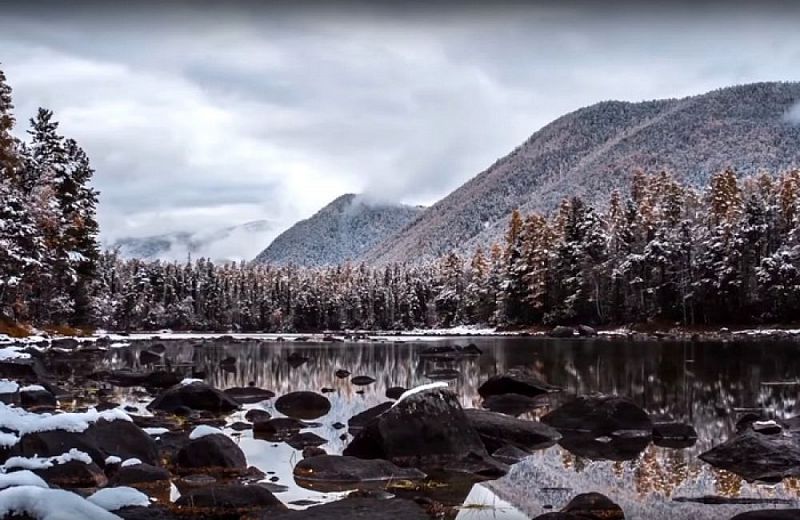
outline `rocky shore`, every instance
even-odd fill
[[[406,390],[400,386],[387,389],[385,402],[352,417],[347,424],[336,424],[347,444],[342,454],[326,452],[324,438],[309,430],[325,420],[332,405],[323,387],[281,393],[254,385],[219,389],[208,384],[201,374],[170,366],[163,344],[151,341],[137,352],[139,370],[107,369],[101,360],[109,348],[128,348],[115,338],[67,339],[3,345],[0,349],[0,518],[54,520],[122,518],[134,520],[196,518],[221,519],[453,518],[474,483],[502,478],[512,466],[535,452],[557,444],[586,459],[630,460],[651,444],[679,450],[693,445],[698,437],[691,425],[649,414],[625,397],[609,395],[572,396],[537,420],[519,417],[561,389],[543,381],[527,369],[512,369],[485,379],[478,390],[484,408],[465,408],[445,381]],[[699,456],[708,464],[753,481],[772,483],[800,474],[800,420],[776,420],[754,413],[741,418],[735,435]],[[299,455],[291,470],[298,485],[330,493],[348,492],[344,498],[325,504],[287,504],[280,500],[276,478],[251,465],[231,431],[251,430],[255,438],[292,447]],[[613,499],[585,489],[561,508],[538,517],[552,519],[625,518],[625,513]],[[483,353],[477,346],[432,345],[419,352],[421,358],[434,360],[479,359]],[[357,392],[376,379],[342,369],[333,374]],[[127,404],[118,400],[119,389],[136,393],[146,405]],[[780,518],[800,518],[800,512],[786,509]],[[285,362],[299,366],[308,361],[290,355]],[[587,328],[572,330],[572,335],[593,336]],[[768,518],[751,512],[735,518]],[[235,364],[235,359],[222,358],[219,366]],[[229,419],[247,408],[242,421]],[[271,413],[259,405],[272,402]]]

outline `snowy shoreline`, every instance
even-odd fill
[[[324,343],[357,342],[372,341],[383,342],[436,341],[457,338],[479,338],[483,337],[512,338],[532,337],[537,338],[597,340],[624,339],[634,341],[744,341],[757,339],[768,340],[800,340],[800,328],[780,328],[774,327],[734,329],[698,330],[679,328],[657,330],[644,332],[625,327],[604,329],[597,329],[596,335],[582,336],[576,332],[573,336],[557,336],[548,331],[537,329],[504,331],[493,328],[463,327],[419,329],[404,331],[334,331],[311,333],[244,333],[223,331],[217,332],[199,332],[167,330],[125,333],[100,330],[89,336],[73,336],[51,335],[39,331],[22,338],[0,334],[0,345],[15,345],[52,346],[58,348],[60,342],[100,343],[109,348],[124,348],[135,342],[152,341],[207,340],[225,340],[246,341]]]

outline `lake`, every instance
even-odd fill
[[[694,425],[699,437],[694,447],[672,450],[650,444],[623,460],[595,460],[604,456],[557,445],[534,453],[499,480],[480,483],[453,499],[464,504],[457,519],[524,519],[561,508],[576,494],[592,491],[603,493],[622,506],[627,518],[728,518],[741,511],[774,507],[799,507],[800,481],[790,478],[777,485],[750,484],[732,474],[714,468],[697,459],[697,455],[730,437],[741,414],[758,409],[781,419],[796,414],[800,368],[800,344],[767,340],[740,341],[728,343],[677,343],[598,339],[565,340],[524,337],[445,338],[435,344],[476,344],[484,353],[479,357],[446,362],[420,358],[419,351],[431,345],[431,341],[318,343],[246,341],[216,342],[185,340],[164,342],[172,366],[202,376],[218,389],[252,384],[280,395],[291,391],[333,389],[327,396],[333,405],[314,432],[330,441],[322,447],[330,453],[340,454],[349,441],[333,425],[386,400],[385,389],[395,386],[411,387],[429,382],[442,369],[457,370],[458,376],[449,383],[464,407],[482,407],[477,389],[488,377],[520,365],[539,373],[542,379],[566,390],[521,417],[534,419],[575,394],[611,393],[629,397],[649,413]],[[287,445],[255,439],[248,430],[236,437],[251,463],[287,489],[277,495],[283,502],[335,500],[340,495],[301,488],[292,480],[292,467],[303,456]],[[138,368],[138,352],[150,343],[135,343],[133,347],[110,350],[106,362],[109,368]],[[705,495],[768,502],[745,505],[706,505],[688,501]],[[356,386],[334,374],[339,369],[376,378],[375,384]],[[308,357],[308,362],[293,368],[287,359],[293,354]],[[280,417],[269,401],[245,408],[261,407]],[[127,390],[117,390],[127,403],[135,399]],[[229,421],[243,420],[244,411],[229,416]],[[228,357],[236,358],[236,364],[219,364]]]

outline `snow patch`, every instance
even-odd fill
[[[28,385],[23,387],[18,390],[21,392],[25,392],[42,391],[46,391],[46,390],[43,386],[34,384],[32,385]]]
[[[427,391],[431,390],[444,388],[448,388],[449,386],[447,382],[439,381],[441,382],[437,382],[421,385],[416,387],[405,391],[395,403],[392,407],[395,407],[405,399],[414,395]]]
[[[49,487],[47,483],[39,476],[28,470],[23,470],[4,474],[0,474],[0,489],[4,489],[9,487],[22,486],[31,486],[45,488]]]
[[[147,428],[143,428],[143,431],[148,434],[152,436],[157,435],[162,435],[169,432],[169,429],[161,427],[145,427]]]
[[[15,381],[11,381],[6,379],[0,379],[0,394],[13,393],[17,392],[19,389],[19,385]]]
[[[102,419],[107,421],[124,420],[132,423],[132,419],[120,409],[115,409],[99,412],[95,409],[80,413],[42,414],[29,413],[23,409],[0,403],[0,424],[9,429],[15,431],[21,436],[28,433],[61,430],[76,433],[80,433],[84,431],[92,424]]]
[[[28,458],[18,456],[9,458],[4,465],[4,469],[15,469],[19,468],[27,470],[47,469],[55,465],[59,465],[74,461],[82,462],[85,464],[92,464],[92,459],[88,454],[82,451],[72,448],[68,452],[56,457],[32,457]]]
[[[206,425],[199,425],[191,432],[189,436],[190,440],[195,440],[206,436],[220,434],[224,434],[223,431],[217,428]]]
[[[108,511],[115,511],[124,507],[137,506],[146,507],[150,505],[150,500],[148,496],[141,492],[131,487],[117,487],[115,488],[108,488],[102,489],[87,498],[88,501]]]
[[[9,346],[4,348],[0,349],[0,361],[3,361],[17,359],[30,359],[30,354],[21,351],[23,347],[13,346]]]
[[[108,456],[105,460],[105,464],[108,465],[121,464],[122,460],[120,457],[116,456]]]
[[[121,520],[119,517],[69,491],[42,488],[37,486],[17,486],[0,491],[0,519],[13,514],[21,515],[26,514],[38,520]]]
[[[127,459],[121,463],[121,467],[125,467],[130,466],[143,464],[141,460],[137,458],[130,458],[128,459]]]
[[[185,386],[199,383],[203,383],[205,382],[201,379],[191,378],[184,378],[180,383],[181,386]]]

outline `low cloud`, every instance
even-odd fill
[[[488,10],[448,8],[390,13],[346,7],[322,13],[312,8],[275,12],[254,3],[244,10],[203,7],[171,12],[155,3],[135,12],[113,13],[91,6],[84,9],[25,9],[8,6],[0,19],[0,57],[14,92],[21,135],[25,121],[40,105],[54,109],[64,132],[85,146],[97,171],[96,186],[102,191],[100,215],[104,240],[181,231],[200,232],[264,218],[275,224],[266,240],[345,193],[362,193],[372,202],[429,205],[492,164],[548,122],[568,112],[605,99],[637,100],[696,94],[735,83],[800,79],[800,39],[796,30],[797,8],[779,13],[765,7],[746,15],[724,6],[689,15],[682,11],[638,12],[632,7],[621,14],[576,4],[567,8],[498,6]],[[797,107],[786,118],[800,119]]]
[[[800,125],[800,101],[787,111],[785,116],[785,120],[794,125]]]

